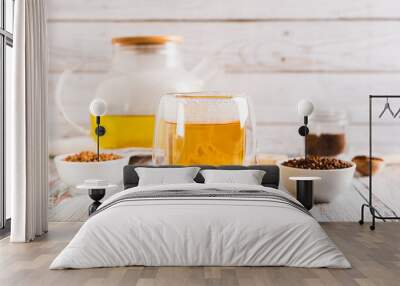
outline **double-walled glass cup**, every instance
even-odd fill
[[[164,95],[160,101],[156,121],[153,145],[153,163],[157,165],[173,164],[178,165],[242,165],[253,163],[255,154],[255,122],[250,104],[247,97],[220,93],[175,93]]]

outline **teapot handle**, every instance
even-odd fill
[[[58,81],[57,82],[55,94],[55,100],[56,106],[61,113],[64,118],[71,126],[82,134],[86,135],[90,135],[90,130],[85,128],[81,126],[70,118],[65,110],[63,106],[62,99],[62,91],[65,85],[65,80],[66,82],[67,77],[71,75],[75,69],[76,68],[70,68],[72,69],[65,70],[61,75]]]

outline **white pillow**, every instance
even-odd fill
[[[229,183],[244,184],[257,185],[261,185],[264,176],[266,172],[261,170],[219,170],[209,169],[207,170],[202,170],[201,173],[205,180],[205,183]]]
[[[193,167],[171,168],[153,168],[139,167],[134,169],[139,177],[139,186],[152,185],[174,184],[195,183],[194,179],[198,173],[200,169],[199,167]]]

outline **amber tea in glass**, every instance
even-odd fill
[[[241,165],[251,161],[254,154],[254,128],[248,100],[244,97],[230,95],[203,93],[183,93],[178,94],[168,94],[161,99],[157,118],[153,148],[153,163],[160,164],[193,165],[201,164],[218,165]]]

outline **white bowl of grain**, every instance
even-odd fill
[[[293,177],[319,177],[322,179],[313,182],[314,198],[314,203],[329,203],[335,199],[341,192],[345,192],[350,190],[355,170],[355,164],[349,161],[345,161],[350,165],[346,168],[334,169],[307,169],[285,166],[283,161],[277,163],[280,170],[280,185],[290,192],[296,198],[296,183],[288,178]]]
[[[81,184],[86,180],[91,179],[99,179],[106,180],[110,184],[121,184],[123,179],[123,170],[124,166],[128,165],[130,157],[129,155],[124,155],[116,154],[119,158],[110,160],[97,162],[98,161],[88,162],[77,162],[67,161],[66,159],[71,156],[78,155],[76,154],[65,154],[63,155],[56,156],[54,160],[57,171],[61,180],[68,185],[75,186]]]

